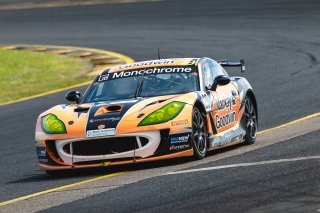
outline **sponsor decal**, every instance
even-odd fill
[[[188,119],[183,120],[173,121],[171,123],[172,126],[180,126],[189,124],[189,123]]]
[[[103,75],[99,76],[98,82],[99,81],[104,81],[108,80],[109,76],[109,74],[107,74]]]
[[[122,118],[120,117],[112,117],[108,118],[104,118],[90,119],[89,122],[91,123],[98,122],[113,121],[118,121]]]
[[[39,162],[40,163],[48,163],[49,161],[49,159],[47,157],[47,153],[46,148],[39,147],[37,148],[36,149],[37,154]]]
[[[216,115],[216,128],[218,129],[226,126],[235,122],[236,120],[236,112],[234,111],[232,111],[222,116]]]
[[[131,64],[124,65],[120,65],[119,68],[120,69],[130,68],[142,66],[154,65],[165,64],[172,64],[176,61],[172,59],[161,59],[159,60],[155,60],[140,62],[135,63]]]
[[[230,96],[230,97],[223,98],[217,101],[218,110],[222,110],[226,108],[230,108],[228,109],[232,110],[232,105],[233,107],[236,103],[236,98],[234,96]]]
[[[170,142],[171,144],[180,143],[188,143],[189,141],[190,134],[186,135],[174,137],[172,137],[170,138]]]
[[[189,73],[194,71],[195,67],[181,66],[173,66],[171,67],[162,67],[146,68],[139,70],[135,70],[123,71],[111,73],[106,78],[104,74],[100,76],[97,81],[99,82],[108,80],[112,80],[127,77],[139,76],[143,75],[158,74],[177,73]]]
[[[46,157],[46,149],[37,149],[37,153],[38,157]]]
[[[105,129],[91,130],[87,131],[86,134],[87,138],[97,137],[108,136],[114,136],[115,134],[115,128],[108,128],[110,129]]]
[[[187,149],[191,146],[188,144],[184,144],[182,145],[171,145],[169,149],[171,152],[173,150],[178,151]]]
[[[226,109],[226,114],[220,115],[222,116],[216,115],[216,128],[218,129],[229,125],[235,122],[236,120],[236,112],[233,110],[233,106],[236,105],[236,96],[235,98],[232,94],[231,96],[220,99],[217,102],[218,111]]]
[[[39,158],[39,163],[48,163],[50,161],[46,158]]]

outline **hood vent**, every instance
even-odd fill
[[[122,106],[120,105],[114,105],[110,106],[107,106],[106,109],[110,112],[120,112],[122,108]]]
[[[94,116],[96,116],[108,113],[121,112],[121,111],[123,107],[123,105],[109,105],[111,106],[106,106],[99,108],[96,112]]]

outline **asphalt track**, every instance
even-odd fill
[[[218,59],[236,58],[245,58],[247,63],[247,71],[244,75],[251,83],[258,97],[260,129],[270,128],[319,111],[320,73],[319,59],[320,55],[320,3],[316,0],[301,1],[297,0],[247,0],[241,1],[233,0],[205,1],[172,0],[163,2],[41,9],[0,11],[0,44],[12,43],[69,45],[111,50],[129,55],[138,61],[156,58],[158,46],[161,51],[161,57],[197,57],[206,56]],[[286,212],[291,211],[303,212],[320,209],[319,184],[317,177],[319,173],[319,160],[299,162],[231,169],[212,172],[198,172],[180,175],[157,177],[135,183],[74,202],[72,206],[66,204],[56,208],[60,210],[86,210],[94,202],[97,210],[109,206],[119,206],[108,210],[126,211],[130,208],[137,211],[166,211],[170,210],[187,211],[197,210],[222,212],[239,211],[267,212],[278,211]],[[65,102],[63,92],[48,96],[0,107],[1,144],[0,167],[0,202],[59,186],[83,180],[114,171],[127,170],[132,167],[115,168],[94,171],[58,178],[50,178],[38,169],[34,145],[34,127],[36,118],[39,113],[56,104]],[[221,164],[256,161],[265,156],[264,160],[290,157],[291,153],[296,153],[293,157],[319,155],[319,131],[246,154],[220,161]],[[242,75],[236,70],[231,70],[229,74]],[[183,159],[169,164],[184,164]],[[209,166],[216,165],[220,162],[212,162]],[[306,206],[297,201],[305,200]],[[149,166],[138,168],[148,170]],[[157,163],[150,166],[157,167]]]
[[[319,158],[315,160],[310,160],[254,166],[229,168],[211,171],[205,171],[159,176],[127,185],[105,192],[43,211],[44,212],[66,212],[70,211],[79,212],[199,212],[314,212],[320,208],[319,198],[320,194],[319,187],[320,183],[319,176]],[[252,152],[197,166],[197,168],[262,161],[311,155],[319,156],[320,143],[319,145],[320,130],[307,136],[303,136]],[[299,149],[301,140],[307,140],[303,148]]]

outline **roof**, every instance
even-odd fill
[[[121,71],[137,69],[140,69],[152,67],[174,66],[189,66],[196,65],[199,59],[200,58],[172,58],[168,59],[162,59],[145,61],[137,62],[134,63],[121,65],[112,67],[102,71],[99,75],[101,75],[107,71],[109,73],[117,72]]]

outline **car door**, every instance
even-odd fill
[[[212,109],[210,113],[211,120],[213,124],[213,133],[220,133],[228,130],[236,126],[239,122],[239,118],[238,113],[240,105],[240,101],[236,86],[231,82],[225,85],[217,85],[216,89],[214,90],[211,89],[213,84],[216,77],[220,75],[224,75],[228,76],[225,70],[216,62],[212,60],[207,59],[202,67],[205,89],[209,93],[213,100]]]

